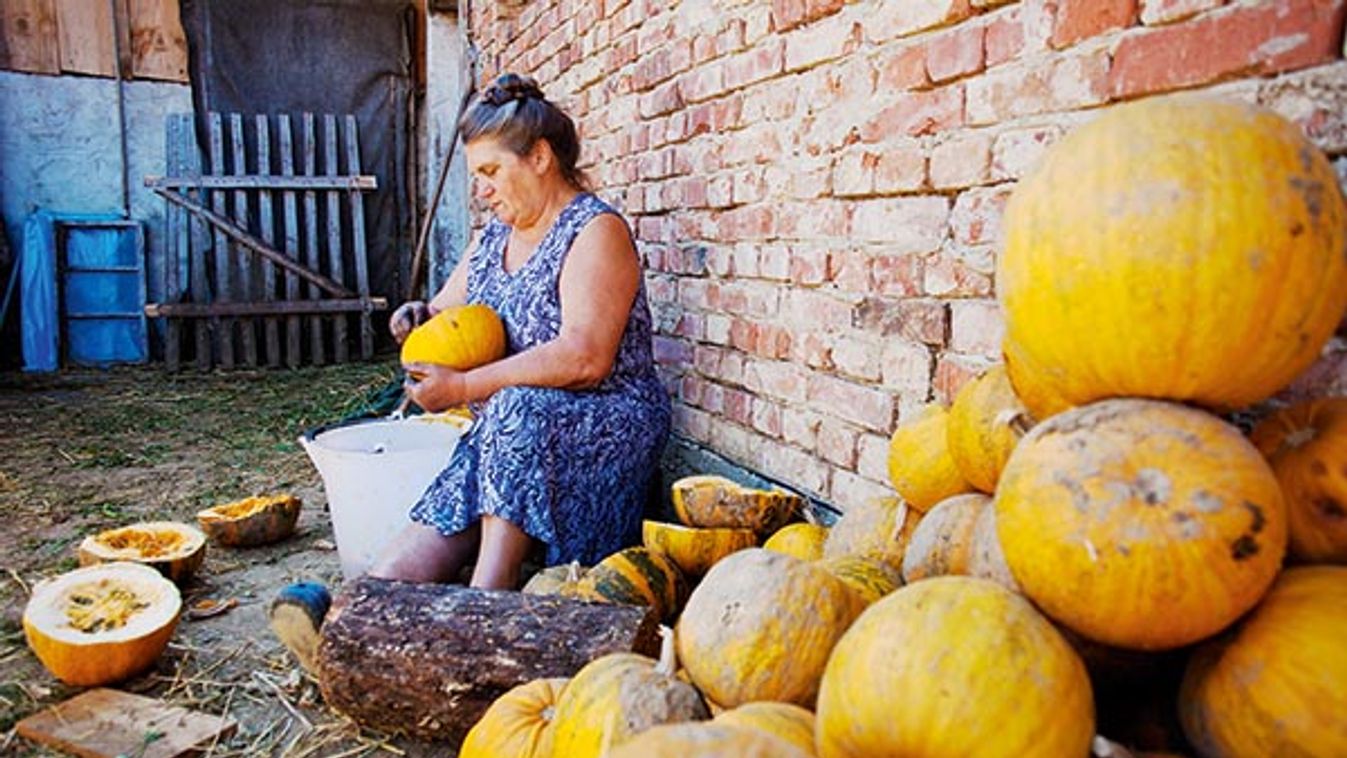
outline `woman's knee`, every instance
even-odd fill
[[[423,583],[451,581],[476,552],[479,533],[476,525],[454,535],[443,535],[433,527],[413,522],[405,527],[389,545],[367,573],[371,577]]]

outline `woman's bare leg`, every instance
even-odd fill
[[[482,532],[476,524],[452,536],[445,536],[432,526],[412,522],[397,535],[368,572],[373,577],[424,583],[445,583],[455,579],[477,550]]]
[[[472,588],[516,590],[519,581],[521,564],[532,548],[533,540],[529,535],[510,522],[493,516],[485,515],[480,520],[481,547],[471,582]]]

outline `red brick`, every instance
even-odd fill
[[[915,140],[898,140],[886,145],[879,155],[879,159],[874,168],[874,192],[878,194],[887,194],[917,191],[927,186],[928,160],[919,142]]]
[[[793,339],[793,349],[791,360],[802,363],[811,368],[825,370],[832,370],[831,349],[831,343],[826,337],[815,331],[796,332]]]
[[[792,33],[787,37],[784,62],[786,71],[796,71],[812,67],[824,62],[838,59],[856,50],[861,42],[861,25],[844,18],[838,17]]]
[[[964,188],[985,182],[988,178],[992,141],[991,136],[983,132],[976,132],[955,135],[932,150],[929,166],[929,177],[932,188],[939,189]]]
[[[861,477],[881,482],[888,482],[888,460],[889,436],[885,434],[862,433],[858,438],[857,445],[857,454],[856,471]]]
[[[829,268],[828,279],[843,293],[863,293],[868,291],[871,285],[871,259],[866,250],[846,249],[831,252],[829,256]]]
[[[929,252],[937,249],[945,234],[949,211],[948,200],[938,196],[886,198],[857,202],[853,211],[850,235],[853,240],[883,243],[891,253]]]
[[[1219,7],[1225,4],[1226,0],[1141,0],[1142,7],[1140,17],[1143,24],[1150,25],[1156,25],[1178,21],[1204,11]]]
[[[993,290],[991,274],[977,271],[953,255],[938,255],[927,261],[925,271],[924,290],[927,295],[950,297],[991,297]]]
[[[705,444],[710,442],[710,422],[711,416],[703,411],[680,404],[674,404],[672,425],[675,432],[692,440]]]
[[[1023,64],[1000,68],[967,81],[966,122],[972,125],[994,124],[1027,115],[1074,110],[1100,104],[1107,100],[1109,89],[1109,58],[1103,49],[1056,57],[1049,62],[1031,66]]]
[[[859,434],[854,427],[825,417],[817,430],[817,451],[824,460],[846,469],[854,469],[856,460],[856,447]]]
[[[1018,179],[1027,175],[1037,163],[1050,146],[1065,133],[1062,127],[1055,125],[1037,127],[1007,131],[998,135],[992,149],[991,178],[996,181]]]
[[[781,319],[786,325],[806,327],[810,330],[841,331],[851,327],[852,306],[848,300],[833,295],[827,290],[800,288],[788,288],[781,291],[779,308]]]
[[[920,44],[906,44],[880,54],[878,60],[877,88],[882,91],[888,89],[901,91],[927,87],[930,83],[926,68],[926,47]]]
[[[757,458],[762,472],[814,496],[822,496],[827,490],[830,478],[830,468],[815,456],[804,452],[795,447],[770,440],[764,440],[758,444],[759,452]]]
[[[782,436],[784,440],[792,444],[811,450],[817,446],[817,430],[821,423],[821,416],[797,406],[792,406],[789,413],[785,414],[782,421]]]
[[[883,296],[915,297],[921,295],[922,289],[924,262],[919,254],[907,254],[905,255],[878,255],[873,257],[870,262],[869,272],[870,276],[868,292]]]
[[[682,92],[688,103],[699,103],[723,93],[727,88],[725,82],[725,66],[721,64],[712,64],[696,67],[682,75],[679,79],[680,92]],[[689,114],[689,136],[710,130],[711,124],[711,111],[709,107],[703,110],[695,110]]]
[[[832,353],[833,362],[839,372],[847,376],[870,382],[878,381],[881,376],[878,346],[873,342],[846,335],[840,335],[834,342]]]
[[[728,58],[725,63],[725,83],[728,89],[736,89],[781,73],[784,65],[784,44],[780,42],[766,44]]]
[[[837,157],[832,173],[832,185],[835,196],[844,197],[870,195],[874,190],[874,169],[879,161],[879,154],[860,146],[852,146]]]
[[[963,245],[973,246],[998,242],[1001,231],[1001,218],[1011,190],[1008,186],[1002,185],[995,187],[971,189],[959,195],[950,217],[950,224],[953,240]]]
[[[826,199],[786,204],[782,206],[777,228],[778,235],[800,239],[810,239],[833,238],[845,236],[850,227],[851,209],[845,201],[834,201]]]
[[[924,30],[957,22],[972,15],[973,11],[969,0],[882,0],[868,17],[867,34],[871,41],[880,43],[896,38],[911,35]]]
[[[965,356],[946,352],[938,358],[933,385],[937,402],[950,403],[963,385],[992,366],[995,363],[984,358]]]
[[[750,351],[755,343],[757,328],[754,324],[744,319],[737,318],[732,320],[729,335],[729,346],[744,351]]]
[[[984,64],[984,40],[985,28],[979,25],[961,25],[951,30],[943,32],[933,37],[927,45],[926,52],[926,67],[930,80],[936,83],[940,83],[982,71]]]
[[[897,339],[885,340],[881,361],[882,385],[906,396],[915,396],[925,399],[930,392],[934,362],[929,347],[919,342]]]
[[[724,391],[724,413],[727,418],[745,426],[752,425],[752,414],[753,396],[747,392],[727,387]]]
[[[1281,0],[1254,5],[1240,4],[1174,25],[1149,29],[1124,36],[1115,52],[1108,86],[1113,96],[1121,98],[1209,83],[1230,75],[1253,76],[1298,69],[1333,60],[1341,55],[1342,31],[1347,8],[1341,1],[1309,0]]]
[[[755,442],[760,439],[759,435],[749,433],[744,427],[720,418],[712,418],[710,431],[711,447],[731,460],[750,467],[754,465],[754,458],[757,456]]]
[[[752,381],[757,390],[768,397],[794,404],[804,403],[806,396],[804,372],[801,367],[788,361],[760,360],[751,363],[746,372],[754,377]]]
[[[782,282],[788,281],[790,277],[791,251],[786,245],[768,245],[757,248],[757,267],[758,275],[762,278]]]
[[[987,68],[1002,64],[1019,56],[1025,48],[1025,33],[1021,8],[1017,6],[988,18],[984,40],[984,61]]]
[[[1137,0],[1058,0],[1057,11],[1050,43],[1055,48],[1064,48],[1084,39],[1097,36],[1110,30],[1128,27],[1136,23],[1138,15]]]
[[[948,327],[948,313],[944,302],[932,299],[895,299],[870,297],[857,304],[852,314],[851,325],[887,337],[896,336],[902,340],[940,346],[945,344]]]
[[[888,430],[892,423],[895,409],[894,398],[886,392],[815,372],[807,381],[807,397],[812,406],[823,413],[830,414],[868,429],[883,432]]]
[[[824,250],[813,248],[804,248],[792,247],[790,253],[789,280],[792,284],[801,285],[814,285],[821,284],[826,281],[828,272],[828,253]]]
[[[950,349],[957,352],[997,360],[1001,353],[1001,343],[1004,332],[1004,321],[997,303],[989,300],[952,300],[950,304],[952,325],[951,332]]]
[[[896,100],[860,127],[860,139],[865,142],[878,142],[903,134],[914,136],[942,131],[961,125],[964,120],[964,87],[961,82],[938,89],[904,93],[897,96]]]
[[[782,433],[782,407],[778,404],[763,400],[759,398],[754,398],[752,407],[751,425],[753,429],[774,438],[779,438]]]

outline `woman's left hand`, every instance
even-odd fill
[[[465,373],[440,365],[424,363],[412,363],[403,365],[408,375],[404,385],[404,390],[419,407],[428,412],[437,412],[453,407],[461,406],[467,403]]]

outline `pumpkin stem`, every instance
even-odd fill
[[[566,581],[569,583],[574,583],[579,581],[579,572],[580,564],[578,560],[575,560],[570,563],[567,568],[567,572]]]
[[[1005,408],[995,416],[993,423],[998,426],[1005,426],[1009,428],[1019,437],[1023,437],[1033,426],[1033,420],[1025,413],[1015,408]]]
[[[675,635],[673,629],[662,624],[659,629],[659,633],[662,639],[660,656],[654,670],[662,676],[671,677],[676,673],[677,665],[677,655],[675,645]]]

